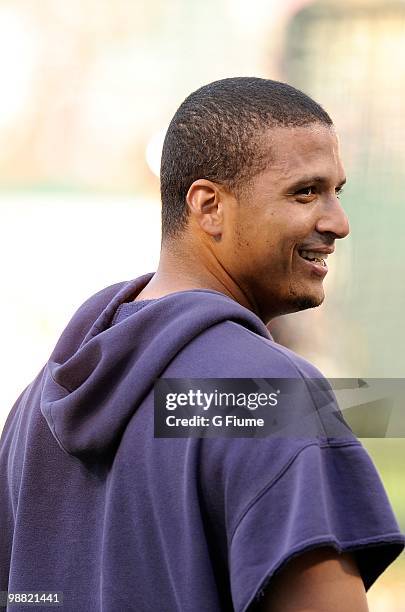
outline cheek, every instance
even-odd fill
[[[234,245],[237,252],[241,252],[240,251],[250,247],[249,233],[245,227],[244,229],[241,225],[237,225],[235,229],[234,238]]]
[[[240,259],[236,261],[238,266],[245,268],[259,267],[263,270],[279,271],[284,273],[290,269],[294,258],[294,248],[310,235],[312,228],[311,221],[307,216],[297,219],[299,211],[295,210],[282,217],[273,211],[263,216],[258,209],[257,214],[245,215],[241,213],[235,221],[232,231],[232,255]]]
[[[263,239],[263,234],[261,233],[257,223],[256,224],[250,215],[248,219],[241,216],[235,222],[231,235],[234,248],[237,253],[243,253],[256,252],[257,246]]]

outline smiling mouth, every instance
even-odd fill
[[[328,256],[328,254],[313,251],[299,250],[298,252],[301,258],[311,262],[316,263],[326,268],[327,267],[326,260]]]

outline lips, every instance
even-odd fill
[[[334,252],[334,248],[314,245],[310,245],[297,249],[297,255],[309,272],[313,273],[317,276],[324,278],[328,272],[328,268],[326,262],[328,255]]]
[[[334,247],[327,247],[324,245],[318,245],[314,244],[312,245],[304,245],[298,248],[298,253],[301,258],[306,260],[312,262],[316,263],[326,268],[326,260],[329,254],[334,253]]]

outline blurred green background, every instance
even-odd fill
[[[1,250],[5,291],[1,301],[3,382],[0,426],[19,393],[42,367],[65,325],[78,306],[90,295],[105,286],[156,269],[160,241],[159,176],[160,147],[168,123],[183,98],[202,84],[224,77],[251,75],[287,81],[307,92],[330,112],[339,133],[348,180],[342,199],[351,224],[351,236],[338,244],[325,285],[327,298],[320,308],[277,319],[271,329],[278,340],[312,361],[328,377],[404,377],[405,241],[402,236],[405,220],[402,191],[405,172],[405,103],[405,3],[364,0],[205,0],[140,1],[110,0],[1,0],[0,5],[0,164]],[[363,439],[378,468],[402,527],[405,531],[405,439]],[[405,611],[405,565],[403,556],[370,589],[370,611]]]

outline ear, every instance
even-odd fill
[[[220,239],[223,229],[223,216],[224,212],[223,203],[223,194],[218,185],[211,181],[204,179],[198,179],[192,183],[187,193],[186,200],[189,210],[190,215],[203,231],[214,238],[216,241]]]

